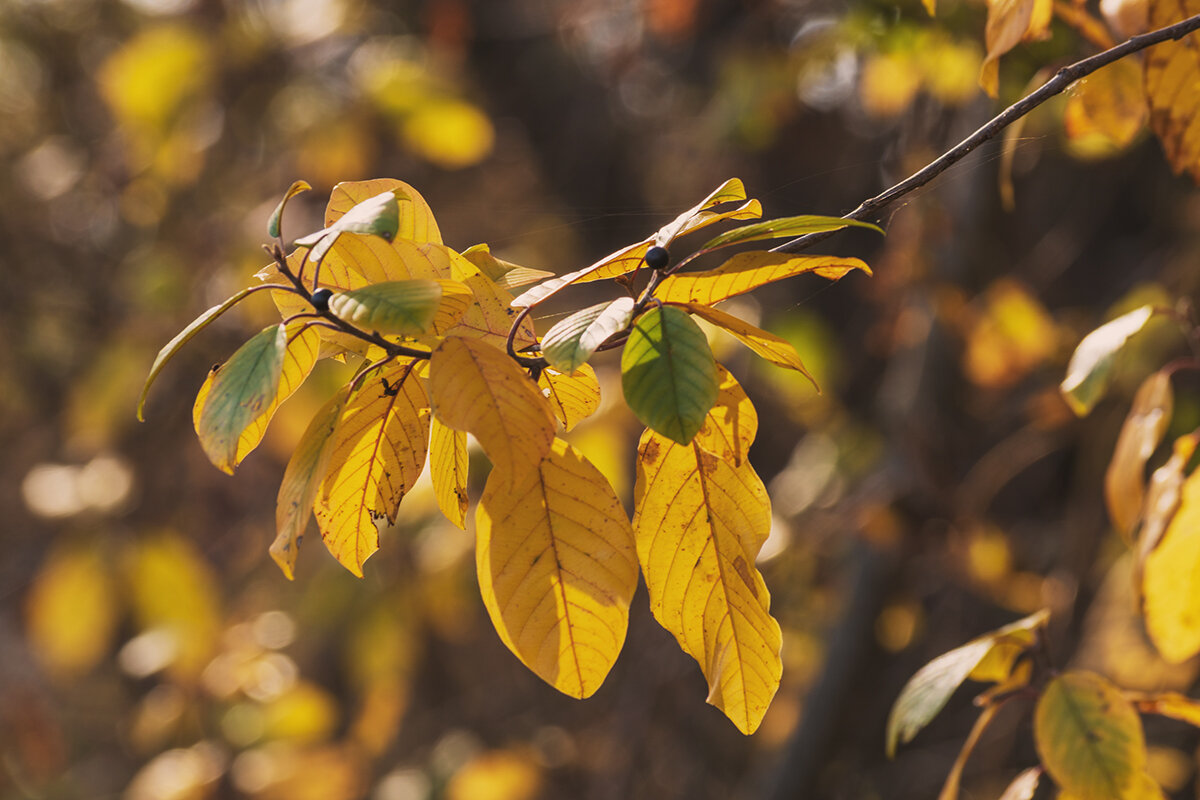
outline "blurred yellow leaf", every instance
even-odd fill
[[[1132,336],[1142,329],[1155,313],[1154,306],[1147,304],[1119,316],[1092,331],[1080,341],[1068,364],[1066,376],[1060,385],[1060,389],[1067,403],[1078,416],[1086,416],[1103,396],[1109,384],[1112,368],[1117,355]]]
[[[987,54],[980,71],[980,84],[990,96],[996,97],[998,90],[998,59],[1021,42],[1042,39],[1048,36],[1053,10],[1053,0],[988,0],[988,16],[985,33]]]
[[[969,330],[964,353],[964,368],[967,375],[977,385],[994,388],[1009,386],[1026,375],[1028,371],[1049,359],[1057,350],[1058,335],[1053,320],[1042,305],[1024,285],[1009,279],[1001,279],[990,286],[983,297],[981,312]]]
[[[709,702],[721,709],[742,732],[749,735],[758,727],[777,689],[782,671],[780,627],[769,613],[770,596],[754,561],[771,528],[770,505],[764,485],[747,461],[738,466],[706,450],[709,446],[737,451],[754,436],[749,417],[730,412],[740,407],[739,389],[724,374],[719,399],[691,444],[683,445],[647,429],[639,444],[634,523],[639,558],[650,596],[651,609],[659,623],[674,635],[683,650],[697,660],[709,684]]]
[[[1147,757],[1141,722],[1134,708],[1110,682],[1096,674],[1076,671],[1064,673],[1052,679],[1044,689],[1035,709],[1034,734],[1037,749],[1046,770],[1062,789],[1081,800],[1132,800],[1146,797],[1143,775]]]
[[[1041,767],[1030,767],[1020,773],[1012,780],[999,800],[1032,800],[1038,786],[1043,771]]]
[[[981,67],[982,53],[974,42],[964,41],[955,41],[932,32],[920,39],[915,47],[915,55],[926,89],[937,100],[946,106],[961,106],[977,95],[979,88],[976,78]]]
[[[253,771],[248,770],[252,797],[256,800],[356,800],[367,796],[366,780],[369,771],[362,754],[352,747],[334,745],[303,747],[281,742],[254,751]]]
[[[483,111],[471,104],[457,99],[439,98],[419,105],[406,115],[401,125],[401,133],[404,143],[418,155],[431,163],[446,169],[459,169],[479,163],[491,153],[495,135],[491,121]]]
[[[127,564],[125,576],[135,616],[141,630],[163,630],[170,638],[174,656],[167,670],[181,680],[195,680],[207,664],[217,644],[222,620],[216,579],[210,566],[189,540],[170,533],[139,540],[134,546]]]
[[[772,282],[807,273],[811,273],[835,281],[856,268],[871,275],[869,267],[859,259],[824,256],[807,256],[761,251],[752,251],[735,255],[717,268],[703,272],[676,274],[666,279],[655,293],[656,297],[664,302],[712,305],[726,299],[745,293]]]
[[[368,375],[346,401],[329,442],[328,466],[317,494],[314,510],[324,543],[335,558],[354,574],[361,577],[363,564],[378,548],[378,524],[395,521],[400,501],[412,487],[423,470],[429,433],[428,399],[412,360],[396,359]]]
[[[1145,93],[1150,107],[1150,125],[1162,144],[1167,159],[1176,173],[1188,172],[1195,181],[1200,181],[1200,94],[1196,87],[1196,77],[1200,72],[1200,47],[1195,36],[1186,36],[1176,41],[1168,41],[1147,50],[1145,55],[1144,78]],[[1167,26],[1200,12],[1200,0],[1149,0],[1149,29]]]
[[[530,755],[514,750],[487,752],[471,760],[455,773],[446,787],[446,800],[533,800],[540,795],[542,784],[541,771]]]
[[[263,708],[263,735],[269,739],[284,739],[303,744],[314,743],[328,739],[338,723],[339,708],[337,699],[325,690],[311,683],[301,681],[279,696],[266,703]]]
[[[434,350],[430,365],[430,395],[437,418],[447,426],[474,434],[503,480],[510,481],[533,469],[549,451],[554,438],[555,422],[548,402],[529,378],[505,353],[478,340],[451,336]]]
[[[1105,476],[1105,497],[1110,517],[1115,526],[1129,544],[1133,529],[1141,517],[1145,493],[1145,468],[1170,423],[1173,411],[1173,397],[1169,372],[1160,370],[1147,378],[1139,388],[1121,430]]]
[[[1163,658],[1170,663],[1179,663],[1200,652],[1200,469],[1190,475],[1183,485],[1181,501],[1168,526],[1160,544],[1145,559],[1143,573],[1144,612],[1148,634]]]
[[[865,111],[871,116],[885,118],[898,116],[908,108],[921,86],[921,74],[917,64],[905,53],[880,53],[870,57],[863,66],[859,84],[859,99]]]
[[[236,466],[259,445],[278,407],[296,391],[312,371],[318,357],[320,338],[317,327],[303,327],[308,320],[298,320],[287,327],[287,348],[284,354],[279,382],[274,398],[251,424],[245,428],[239,438],[232,466]],[[193,423],[198,429],[204,406],[217,371],[211,370],[200,388],[193,406]]]
[[[579,422],[593,414],[600,405],[600,387],[594,370],[589,364],[583,364],[574,373],[566,374],[550,366],[542,370],[538,378],[538,384],[544,396],[549,400],[552,411],[568,432]]]
[[[51,674],[57,677],[69,677],[85,673],[104,657],[111,645],[117,619],[117,602],[108,567],[92,548],[75,546],[54,549],[36,574],[26,601],[26,631],[32,651]]]
[[[99,70],[98,77],[101,93],[119,122],[134,129],[139,136],[163,137],[184,103],[205,90],[211,82],[213,58],[208,42],[196,29],[174,24],[164,24],[145,29],[128,40],[105,60]]]
[[[1073,153],[1085,157],[1103,157],[1117,153],[1132,143],[1145,124],[1148,113],[1141,66],[1133,59],[1122,59],[1077,82],[1068,96],[1064,112],[1064,128]]]
[[[438,507],[449,520],[460,528],[465,529],[465,517],[469,500],[467,492],[468,462],[466,434],[451,428],[441,422],[435,415],[431,420],[431,432],[429,449],[430,471]]]
[[[476,514],[478,580],[486,608],[501,639],[535,674],[569,696],[588,697],[599,688],[623,647],[628,620],[628,607],[637,584],[637,557],[628,517],[605,477],[572,446],[556,438],[548,454],[536,467],[508,477],[497,468],[491,473]]]
[[[1175,692],[1163,692],[1161,693],[1138,693],[1130,695],[1129,698],[1141,713],[1151,713],[1183,721],[1200,728],[1200,701]]]

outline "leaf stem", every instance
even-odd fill
[[[1061,93],[1077,80],[1129,55],[1165,41],[1180,39],[1200,28],[1200,13],[1174,24],[1130,38],[1121,44],[1062,68],[1045,84],[1014,103],[955,146],[914,174],[881,193],[865,201],[852,211],[844,215],[842,219],[865,220],[905,195],[923,186],[987,141],[1049,99]],[[825,231],[803,235],[772,249],[777,252],[798,252],[831,236],[834,232]]]

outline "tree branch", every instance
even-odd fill
[[[923,186],[978,147],[1052,97],[1062,92],[1074,82],[1118,60],[1148,47],[1170,40],[1178,40],[1200,28],[1200,14],[1169,26],[1133,37],[1121,44],[1060,69],[1050,80],[1006,109],[951,149],[911,176],[878,195],[863,202],[858,208],[843,216],[844,219],[864,220],[901,197]],[[773,249],[778,252],[797,252],[829,237],[834,232],[818,232],[793,239]]]

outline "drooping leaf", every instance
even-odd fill
[[[869,267],[859,259],[824,256],[809,256],[757,251],[751,251],[734,256],[715,269],[693,273],[676,274],[667,278],[655,292],[655,297],[664,302],[713,305],[721,301],[750,291],[769,283],[802,274],[811,273],[834,281],[856,269],[871,275]]]
[[[1174,442],[1172,455],[1168,461],[1153,472],[1147,486],[1142,513],[1142,524],[1138,534],[1137,547],[1139,568],[1143,567],[1146,558],[1160,543],[1179,506],[1185,478],[1185,469],[1200,442],[1200,434],[1194,433],[1180,437]]]
[[[434,350],[430,365],[430,395],[437,418],[450,427],[473,434],[479,441],[498,474],[511,481],[536,466],[549,451],[554,435],[555,425],[549,404],[536,385],[506,354],[479,340],[450,336]]]
[[[895,702],[889,716],[886,735],[886,748],[889,758],[894,756],[897,745],[909,742],[940,712],[960,685],[967,679],[1001,682],[1007,679],[1018,656],[1033,641],[1033,632],[1046,624],[1048,613],[1042,611],[975,639],[936,658],[927,664],[908,681]]]
[[[238,349],[218,371],[213,380],[197,426],[197,433],[204,451],[214,465],[231,475],[236,464],[241,435],[270,405],[276,396],[287,346],[287,331],[283,323],[266,328]]]
[[[612,335],[625,328],[631,319],[635,300],[629,296],[594,305],[576,312],[559,321],[547,331],[541,342],[542,354],[550,364],[564,372],[573,372],[588,361],[597,348]]]
[[[1185,722],[1196,727],[1200,727],[1200,701],[1175,692],[1133,694],[1127,697],[1141,713],[1149,713],[1167,717]]]
[[[1035,743],[1045,769],[1062,789],[1081,800],[1119,800],[1136,797],[1147,757],[1141,722],[1134,708],[1109,681],[1093,673],[1073,671],[1056,676],[1046,685],[1037,704],[1034,719]]]
[[[806,369],[794,347],[787,341],[731,315],[707,305],[689,303],[679,305],[689,312],[725,330],[748,347],[753,352],[774,365],[798,371],[812,383],[814,388],[819,392],[819,387],[810,372]]]
[[[333,295],[329,301],[329,310],[342,319],[368,332],[417,337],[429,332],[443,297],[443,284],[437,281],[417,279],[370,284],[360,288]],[[469,296],[469,290],[462,286],[462,292]],[[464,302],[459,308],[460,316],[465,307]]]
[[[277,498],[276,519],[276,536],[268,551],[289,581],[293,579],[299,544],[311,514],[316,496],[327,469],[331,454],[330,441],[337,427],[349,390],[349,384],[331,398],[317,413],[309,423],[286,467]]]
[[[298,194],[311,190],[312,187],[306,182],[302,180],[296,180],[289,188],[273,212],[268,222],[267,232],[269,237],[274,239],[279,237],[281,232],[281,221],[286,205],[291,198]]]
[[[1145,126],[1148,114],[1142,67],[1133,59],[1122,59],[1107,66],[1076,83],[1069,94],[1064,111],[1064,128],[1073,152],[1086,157],[1108,156],[1120,151],[1132,143]]]
[[[1041,778],[1043,771],[1041,767],[1031,767],[1022,771],[1012,780],[999,800],[1032,800]]]
[[[655,245],[667,248],[672,241],[686,230],[694,230],[702,226],[698,224],[707,210],[717,205],[730,202],[737,202],[747,200],[743,182],[739,179],[733,178],[728,180],[695,206],[679,215],[671,222],[659,229],[651,241]]]
[[[151,386],[167,362],[189,341],[202,330],[243,299],[253,293],[259,287],[251,287],[240,291],[222,303],[210,308],[188,325],[159,351],[144,384],[137,407],[137,419],[144,422],[144,405]]]
[[[1154,306],[1144,305],[1109,322],[1092,331],[1078,345],[1069,362],[1066,376],[1060,385],[1060,389],[1067,403],[1078,416],[1086,416],[1100,400],[1107,389],[1111,370],[1116,355],[1131,336],[1141,330],[1154,313]]]
[[[579,422],[595,413],[600,404],[600,386],[595,373],[591,366],[585,364],[572,374],[566,374],[552,367],[544,368],[539,375],[538,384],[544,396],[549,400],[552,412],[563,425],[565,430],[569,431]]]
[[[606,257],[587,267],[551,279],[532,287],[510,302],[513,308],[532,307],[546,300],[569,285],[613,278],[632,272],[640,266],[650,246],[650,241],[643,241],[626,247]]]
[[[299,247],[312,247],[310,259],[315,262],[320,261],[343,233],[377,237],[389,242],[396,238],[399,228],[399,206],[396,190],[389,190],[362,201],[348,210],[330,225],[319,231],[297,239],[294,243]]]
[[[280,405],[300,387],[310,374],[317,360],[320,346],[320,337],[315,327],[305,327],[306,320],[299,320],[287,326],[287,345],[281,369],[279,382],[274,397],[264,410],[244,429],[239,438],[234,466],[240,464],[261,442],[271,420]],[[197,394],[193,409],[193,424],[198,432],[201,416],[215,377],[221,372],[219,368],[210,372]]]
[[[394,238],[422,242],[442,243],[439,228],[428,204],[416,189],[404,182],[393,179],[374,179],[365,181],[343,182],[334,186],[326,210],[324,224],[329,227],[356,205],[385,191],[394,191],[397,200],[399,224]]]
[[[859,227],[874,230],[882,234],[883,230],[876,224],[856,220],[816,215],[802,215],[768,220],[735,228],[709,240],[699,249],[702,253],[730,245],[798,236],[814,233],[839,230],[848,227]]]
[[[1186,172],[1196,181],[1200,181],[1200,96],[1194,89],[1195,76],[1200,72],[1200,45],[1193,34],[1174,41],[1168,41],[1146,50],[1144,66],[1144,87],[1150,110],[1150,124],[1162,144],[1167,159],[1176,173]],[[1200,0],[1148,0],[1148,29],[1152,30],[1181,21],[1200,12]]]
[[[515,483],[493,470],[477,509],[477,564],[479,584],[488,612],[502,640],[534,673],[564,693],[577,698],[591,696],[602,683],[622,648],[628,622],[628,608],[637,584],[637,562],[631,526],[617,496],[601,473],[571,446],[556,438],[547,456],[536,467],[519,475]]]
[[[462,252],[463,257],[473,264],[494,283],[509,291],[524,286],[554,277],[554,273],[520,266],[495,257],[487,244],[477,244]]]
[[[754,561],[771,528],[770,502],[761,481],[747,463],[737,467],[702,448],[697,442],[682,445],[648,429],[639,443],[634,526],[640,562],[650,596],[651,609],[659,623],[675,636],[681,648],[698,662],[709,684],[709,702],[721,709],[742,732],[749,735],[758,727],[779,685],[782,670],[780,628],[769,612],[770,596]],[[723,421],[710,416],[713,427],[721,427]]]
[[[378,524],[395,521],[400,502],[423,471],[430,431],[428,401],[412,360],[397,359],[367,376],[347,399],[330,442],[329,463],[316,498],[314,510],[324,543],[334,557],[355,575],[362,578],[362,565],[378,548]]]
[[[980,72],[980,85],[992,98],[996,97],[999,84],[998,64],[1000,57],[1022,42],[1038,40],[1047,37],[1053,11],[1053,0],[988,0],[988,16],[985,33],[987,53]]]
[[[1136,393],[1129,413],[1124,422],[1105,476],[1105,497],[1110,517],[1118,531],[1130,542],[1132,532],[1141,515],[1145,496],[1145,467],[1161,440],[1170,422],[1173,411],[1173,397],[1169,372],[1160,370],[1147,378]]]
[[[1147,632],[1164,659],[1171,663],[1181,663],[1200,651],[1200,470],[1196,470],[1183,484],[1181,501],[1168,526],[1161,542],[1145,559],[1143,573],[1144,614]]]
[[[430,472],[438,506],[447,519],[461,529],[465,529],[465,522],[469,499],[467,492],[468,462],[467,439],[466,434],[444,425],[435,416],[431,420],[431,430],[429,450]]]
[[[973,751],[986,727],[991,723],[999,709],[1000,705],[991,705],[985,707],[978,717],[953,764],[937,800],[958,800],[962,772],[970,755]]]
[[[717,397],[718,385],[716,365],[704,334],[686,313],[669,305],[651,309],[638,318],[623,349],[621,361],[622,385],[627,404],[640,421],[648,427],[681,444],[687,444],[699,429]]]

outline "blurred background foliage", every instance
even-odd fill
[[[441,522],[428,490],[415,491],[359,581],[310,538],[292,584],[267,559],[281,466],[334,379],[312,381],[279,413],[263,447],[231,480],[210,467],[191,433],[190,404],[209,367],[275,314],[267,301],[244,304],[191,345],[157,384],[145,425],[134,424],[135,397],[156,350],[189,320],[252,279],[270,209],[294,178],[317,188],[289,206],[291,237],[314,229],[335,181],[391,176],[413,183],[433,205],[447,243],[460,249],[484,240],[504,259],[563,273],[642,237],[733,175],[774,215],[844,212],[940,153],[997,110],[978,88],[984,4],[943,0],[935,23],[914,0],[5,0],[0,6],[0,338],[0,492],[7,521],[0,529],[0,798],[523,800],[534,798],[922,798],[936,792],[973,716],[968,691],[892,763],[883,759],[883,720],[901,685],[928,658],[1043,605],[1055,611],[1051,646],[1060,663],[1101,670],[1127,687],[1188,689],[1196,666],[1166,667],[1145,643],[1120,545],[1103,512],[1101,478],[1133,387],[1183,346],[1169,323],[1143,338],[1120,366],[1118,391],[1085,421],[1074,421],[1054,389],[1075,342],[1107,317],[1137,305],[1196,296],[1200,203],[1126,112],[1105,124],[1064,98],[1033,114],[1003,159],[996,143],[886,214],[887,240],[846,232],[831,249],[865,257],[877,273],[830,286],[803,280],[742,300],[739,313],[794,341],[824,390],[755,362],[713,334],[719,355],[745,383],[763,422],[752,457],[775,499],[775,525],[762,565],[784,633],[784,684],[759,734],[747,740],[705,703],[703,678],[637,599],[626,649],[604,688],[585,703],[559,696],[510,657],[487,622],[474,581],[471,537]],[[608,383],[606,411],[571,435],[630,501],[635,424]],[[966,787],[989,798],[1034,757],[1023,718],[1006,708],[967,769]],[[1001,98],[1015,98],[1038,72],[1092,51],[1077,33],[1057,22],[1051,39],[1016,49],[1001,64]],[[1196,738],[1166,723],[1150,730],[1154,776],[1180,796],[1193,796]],[[1200,424],[1195,379],[1181,373],[1172,439]],[[1009,183],[1015,203],[1006,211],[997,187]]]

